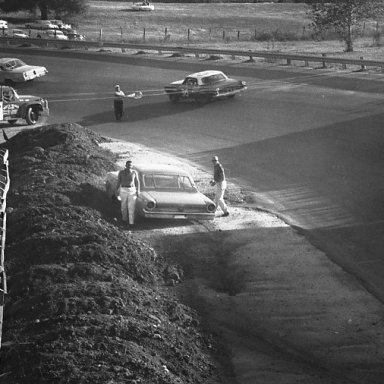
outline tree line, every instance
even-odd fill
[[[277,0],[278,3],[290,2],[295,3],[304,3],[308,5],[308,14],[312,21],[312,28],[321,35],[329,29],[335,30],[341,40],[345,43],[346,51],[353,51],[353,44],[355,40],[361,33],[363,23],[368,20],[377,20],[384,16],[384,0],[306,0],[302,1],[296,0]],[[0,4],[0,9],[6,13],[22,10],[31,11],[40,10],[41,15],[41,19],[48,19],[51,14],[60,17],[67,17],[87,12],[87,0],[3,0]],[[234,0],[230,1],[220,0],[179,0],[180,3],[227,2],[243,2]],[[177,0],[164,0],[161,2],[177,2]],[[261,3],[265,1],[253,0],[254,3]]]

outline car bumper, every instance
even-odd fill
[[[230,91],[221,92],[217,92],[217,93],[213,95],[213,99],[214,98],[226,97],[238,94],[246,90],[247,88],[248,87],[243,87],[245,88],[234,89]]]
[[[184,213],[178,212],[156,212],[144,210],[142,210],[139,214],[145,218],[162,219],[169,219],[192,220],[212,220],[216,217],[214,213],[188,213],[182,212]]]
[[[35,73],[28,73],[25,75],[23,80],[25,81],[29,81],[46,75],[48,73],[44,72],[37,72]]]

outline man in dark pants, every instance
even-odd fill
[[[137,91],[131,94],[125,95],[125,93],[121,90],[119,85],[116,85],[115,88],[114,109],[115,117],[118,122],[122,119],[124,112],[124,104],[123,99],[125,98],[129,98],[140,99],[143,95],[141,91]]]
[[[114,108],[115,117],[117,121],[120,121],[123,115],[123,98],[125,97],[125,93],[121,90],[119,85],[116,85],[115,88]]]

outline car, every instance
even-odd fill
[[[0,29],[8,29],[8,22],[4,20],[0,20]]]
[[[69,29],[65,30],[64,28],[63,32],[68,38],[69,40],[82,41],[86,40],[86,37],[83,35],[77,32],[78,31],[73,29]]]
[[[155,5],[151,4],[147,1],[143,1],[141,2],[134,2],[132,5],[132,10],[137,11],[153,11],[155,7],[153,6]]]
[[[216,99],[231,98],[247,89],[245,81],[243,81],[230,78],[222,72],[217,70],[208,70],[191,74],[182,80],[175,81],[164,87],[165,91],[171,101],[176,102],[187,99],[196,101],[203,104]]]
[[[36,20],[25,24],[25,27],[31,29],[37,29],[41,30],[50,29],[59,29],[59,27],[58,25],[53,23],[49,20]]]
[[[69,24],[65,23],[61,20],[50,20],[51,23],[58,26],[60,28],[58,29],[67,30],[72,29],[72,26]]]
[[[136,202],[136,213],[139,218],[168,219],[209,220],[214,220],[216,207],[213,201],[198,190],[190,174],[180,167],[158,164],[139,163],[133,167],[138,172],[140,183],[140,194]],[[106,182],[105,186],[108,197],[113,198],[117,197],[116,190],[118,175],[118,170],[107,174]]]
[[[64,40],[68,40],[68,38],[61,30],[57,29],[46,29],[44,30],[31,30],[30,33],[30,37],[32,38],[51,39]]]
[[[17,38],[28,38],[29,36],[28,32],[24,30],[18,29],[12,29],[8,34],[9,36]]]
[[[39,97],[30,95],[18,95],[15,89],[9,86],[0,86],[0,121],[7,121],[10,125],[14,125],[18,119],[24,119],[28,125],[34,125],[37,123],[41,116],[49,116],[49,110],[48,101]]]
[[[39,66],[29,65],[17,58],[0,58],[0,84],[8,84],[24,82],[30,81],[43,76],[47,75],[48,71],[45,66]]]

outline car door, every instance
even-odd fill
[[[6,120],[14,118],[17,116],[19,107],[16,96],[14,90],[10,87],[5,86],[1,86],[0,88],[2,107],[2,111],[3,115],[1,120]]]

